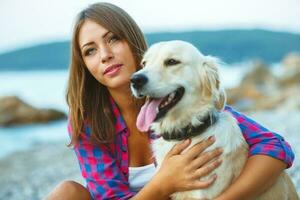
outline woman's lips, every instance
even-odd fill
[[[103,73],[105,75],[113,76],[114,75],[121,69],[122,65],[123,64],[116,64],[112,65],[106,68]]]

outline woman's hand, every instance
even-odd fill
[[[214,143],[214,137],[209,137],[209,138],[196,144],[185,152],[182,151],[190,145],[191,141],[190,139],[176,145],[172,148],[165,158],[158,172],[154,177],[160,186],[163,191],[170,195],[175,192],[206,188],[210,186],[215,180],[217,178],[215,174],[211,176],[206,180],[200,180],[201,177],[203,177],[211,172],[221,164],[221,159],[217,157],[223,152],[220,148],[215,149],[207,152],[203,152],[205,149]]]

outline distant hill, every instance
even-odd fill
[[[38,70],[59,69],[67,69],[69,61],[70,49],[70,44],[69,40],[64,42],[57,42],[45,44],[36,45],[28,48],[20,49],[11,52],[0,54],[0,70],[30,70],[34,69]]]
[[[255,58],[259,58],[269,63],[278,62],[283,58],[283,56],[292,51],[300,51],[300,34],[296,34],[280,32],[275,32],[263,30],[223,30],[219,31],[200,31],[178,32],[169,32],[145,34],[149,45],[161,41],[177,39],[191,42],[205,54],[216,56],[220,58],[225,62],[230,63],[248,60]],[[0,55],[0,70],[27,70],[36,69],[40,70],[47,69],[67,69],[69,64],[70,48],[70,44],[69,40],[64,42],[58,42],[43,44],[6,53]]]

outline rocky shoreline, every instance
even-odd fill
[[[37,144],[27,151],[16,152],[0,160],[1,179],[0,182],[0,199],[22,200],[24,199],[37,200],[41,199],[57,185],[61,181],[67,179],[74,180],[83,184],[84,182],[80,174],[79,166],[72,149],[68,148],[65,142],[58,142],[60,143],[42,144]]]
[[[17,152],[5,157],[0,160],[0,169],[1,173],[0,184],[0,199],[11,200],[19,200],[23,199],[38,200],[43,198],[49,192],[60,182],[67,179],[77,181],[84,184],[84,181],[81,177],[79,167],[74,153],[72,149],[68,148],[65,141],[46,144],[37,144],[27,151]],[[287,141],[291,144],[296,155],[293,167],[287,171],[291,176],[297,188],[299,195],[300,193],[300,138],[297,136],[300,128],[299,122],[300,120],[300,111],[290,112],[276,111],[271,111],[255,112],[247,113],[251,117],[275,131],[283,135]]]

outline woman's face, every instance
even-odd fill
[[[79,45],[84,62],[87,67],[89,71],[100,83],[104,85],[109,89],[117,89],[125,86],[128,87],[131,75],[136,71],[136,65],[135,60],[127,41],[121,39],[113,33],[109,31],[100,25],[90,20],[86,20],[82,26],[79,32]]]

